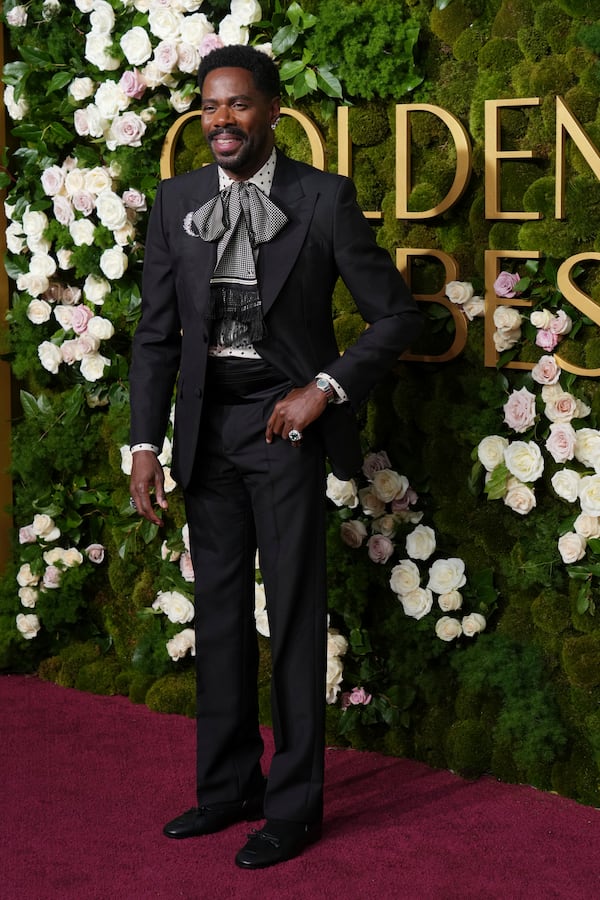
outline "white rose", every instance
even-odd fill
[[[436,636],[443,641],[449,642],[460,636],[462,632],[462,625],[457,619],[447,616],[443,616],[436,622],[435,629]]]
[[[67,193],[71,197],[75,194],[84,190],[85,188],[85,180],[88,170],[86,169],[81,169],[76,167],[68,172],[65,177],[64,185]]]
[[[582,477],[580,481],[579,492],[579,498],[582,512],[591,516],[600,516],[600,475],[596,474]]]
[[[120,40],[120,46],[129,64],[133,66],[139,66],[146,62],[152,56],[152,45],[149,37],[145,29],[137,25],[125,33]]]
[[[56,251],[58,265],[61,270],[65,271],[72,268],[72,261],[73,251],[63,248],[61,248]]]
[[[185,597],[177,591],[173,591],[167,592],[159,591],[155,600],[152,605],[153,609],[161,610],[168,617],[171,622],[182,624],[192,621],[194,617],[194,605]]]
[[[181,29],[185,22],[187,32],[187,21],[181,13],[171,8],[158,6],[151,9],[148,16],[148,23],[151,33],[156,36],[159,40],[178,41],[181,36]],[[186,36],[189,41],[189,36]]]
[[[16,618],[16,627],[25,639],[29,640],[35,638],[41,627],[37,615],[33,614],[25,614],[19,613]]]
[[[438,594],[446,594],[458,589],[465,585],[466,579],[464,572],[465,568],[465,564],[463,560],[459,558],[437,559],[429,569],[429,581],[427,587],[432,591]]]
[[[16,284],[19,291],[27,292],[33,297],[38,297],[49,289],[49,282],[47,276],[36,275],[32,273],[27,273],[18,276]]]
[[[90,23],[93,31],[95,32],[109,35],[113,31],[115,23],[115,14],[111,5],[105,0],[94,0],[93,9],[90,15]]]
[[[553,317],[551,312],[546,309],[534,311],[530,315],[530,321],[533,326],[539,329],[548,330]]]
[[[28,305],[26,314],[28,319],[34,324],[41,324],[48,321],[50,319],[52,310],[51,306],[44,300],[34,299]]]
[[[457,589],[441,595],[438,598],[438,603],[441,610],[447,612],[458,610],[462,607],[463,599],[462,595]]]
[[[88,219],[84,218],[75,220],[69,224],[69,231],[75,245],[80,246],[85,245],[92,246],[94,242],[94,233],[95,227],[93,222]]]
[[[127,220],[126,210],[121,198],[117,194],[110,190],[105,190],[98,195],[96,201],[96,211],[101,223],[110,230],[121,228],[126,224]]]
[[[154,50],[153,60],[158,69],[162,72],[167,73],[172,73],[178,66],[178,47],[176,43],[172,41],[161,41]]]
[[[119,68],[120,62],[109,54],[111,44],[111,40],[110,36],[104,33],[91,31],[86,35],[85,50],[85,58],[93,65],[102,71],[112,71]]]
[[[16,222],[12,222],[5,231],[6,244],[9,252],[15,254],[20,254],[25,245],[25,240],[22,234],[22,229],[20,224]]]
[[[522,318],[521,314],[515,309],[511,307],[500,305],[494,310],[493,319],[496,329],[503,334],[511,334],[517,331],[520,331]]]
[[[27,235],[41,237],[43,233],[48,226],[48,219],[44,212],[40,211],[32,211],[27,209],[22,218],[22,224],[23,232]]]
[[[488,473],[493,471],[498,465],[504,461],[504,452],[510,443],[507,439],[498,435],[490,435],[482,439],[478,446],[477,450],[478,458],[481,463]]]
[[[575,442],[574,453],[575,457],[582,465],[596,469],[600,466],[600,431],[589,428],[583,428],[575,431]]]
[[[487,624],[484,616],[477,613],[472,613],[462,618],[462,631],[465,636],[472,637],[476,634],[484,630]]]
[[[33,519],[32,526],[33,532],[47,542],[57,540],[61,532],[56,526],[54,520],[49,516],[45,514],[36,514]]]
[[[96,305],[103,305],[106,296],[110,293],[111,288],[109,282],[94,275],[88,275],[84,283],[83,288],[84,296],[92,303]]]
[[[544,469],[544,461],[539,446],[534,442],[518,441],[514,441],[504,450],[504,459],[509,472],[522,482],[532,482],[540,478]]]
[[[256,628],[259,633],[265,637],[270,637],[269,621],[266,606],[266,598],[264,585],[255,583],[255,608],[254,612]]]
[[[112,177],[106,168],[99,166],[91,169],[85,173],[84,181],[81,187],[86,189],[96,196],[104,191],[112,189]]]
[[[509,331],[495,331],[493,334],[493,341],[495,348],[498,353],[501,353],[511,348],[521,340],[521,329],[520,328]]]
[[[115,246],[104,251],[100,257],[99,266],[105,276],[111,281],[120,279],[126,271],[128,264],[128,260],[126,255],[120,246]]]
[[[240,25],[239,21],[231,14],[225,16],[221,21],[219,28],[218,34],[225,45],[247,45],[249,38],[249,30],[246,26]]]
[[[103,118],[108,119],[114,118],[118,113],[123,111],[128,107],[130,100],[124,93],[117,82],[111,80],[107,80],[99,85],[94,98],[94,103]]]
[[[558,549],[562,559],[565,564],[572,564],[580,560],[585,556],[587,543],[585,538],[582,535],[575,532],[568,532],[560,536],[558,543]]]
[[[200,46],[202,40],[206,35],[214,33],[214,28],[204,13],[196,13],[185,18],[184,26],[185,38],[186,42],[196,47]]]
[[[62,360],[66,365],[73,365],[73,363],[82,359],[83,353],[81,350],[80,344],[78,339],[67,339],[61,344],[60,349]]]
[[[351,520],[342,523],[340,527],[340,537],[345,544],[355,549],[359,548],[363,543],[367,535],[367,530],[364,524],[358,520]]]
[[[93,10],[94,6],[95,0],[74,0],[75,5],[82,13],[89,14]]]
[[[200,59],[199,53],[197,47],[186,41],[183,41],[178,44],[176,49],[177,55],[177,61],[176,65],[180,72],[187,74],[192,74],[197,71]]]
[[[411,560],[402,560],[400,563],[392,568],[389,584],[392,591],[400,597],[410,594],[419,588],[420,584],[420,572],[416,564]]]
[[[336,629],[328,626],[327,641],[327,657],[345,655],[348,649],[348,642],[344,636]]]
[[[100,340],[106,340],[111,338],[114,334],[114,327],[111,321],[105,318],[98,316],[93,316],[89,321],[87,327],[87,331],[94,337]]]
[[[189,628],[183,630],[166,642],[166,648],[170,657],[173,661],[177,661],[185,656],[189,652],[193,658],[195,655],[195,634],[194,629]]]
[[[436,538],[434,530],[430,527],[425,525],[418,525],[406,538],[406,551],[409,557],[413,559],[426,560],[432,555],[436,548]]]
[[[14,121],[20,121],[26,116],[29,111],[29,105],[25,97],[21,96],[18,101],[15,101],[14,96],[14,85],[6,85],[4,88],[3,102],[9,115]]]
[[[385,502],[390,502],[395,499],[401,499],[406,493],[409,486],[409,482],[405,475],[401,475],[392,469],[383,469],[373,473],[372,484],[372,489],[376,496]]]
[[[94,382],[102,378],[105,368],[111,365],[110,360],[103,356],[97,352],[93,352],[84,355],[81,360],[80,367],[81,375],[88,381]]]
[[[503,498],[504,504],[515,512],[521,515],[526,515],[535,507],[537,502],[535,496],[534,491],[527,485],[515,478],[512,478],[508,480],[506,493]]]
[[[356,483],[354,479],[348,480],[342,480],[337,478],[333,473],[328,473],[327,480],[326,496],[338,507],[346,506],[352,509],[358,505],[358,497],[356,487]]]
[[[338,655],[334,656],[329,656],[327,660],[326,677],[326,700],[327,704],[334,704],[340,691],[340,687],[343,676],[343,664]]]
[[[262,12],[260,4],[255,0],[231,0],[230,8],[232,16],[242,25],[249,25],[258,22],[262,19]]]
[[[455,303],[461,306],[473,297],[473,285],[468,281],[449,281],[446,287],[446,296],[451,303]]]
[[[397,517],[393,514],[379,516],[372,524],[371,529],[373,533],[378,533],[390,538],[395,536],[397,529]]]
[[[169,101],[174,110],[179,113],[186,112],[191,106],[194,99],[194,95],[186,95],[181,91],[170,91]]]
[[[422,618],[431,611],[433,604],[433,596],[431,590],[419,587],[410,593],[398,596],[403,607],[405,615],[418,620]]]
[[[19,588],[18,595],[23,606],[27,608],[34,608],[37,602],[38,596],[38,592],[33,587],[25,586]]]
[[[592,516],[582,513],[575,520],[573,527],[576,533],[587,539],[600,537],[600,518],[597,516]]]
[[[578,405],[576,398],[567,392],[562,392],[555,396],[551,402],[546,403],[545,410],[545,414],[548,419],[553,422],[570,422],[573,418],[577,417]]]
[[[35,575],[32,571],[29,563],[25,563],[20,566],[16,578],[18,584],[22,587],[32,587],[38,584],[40,579],[40,575]]]
[[[578,473],[573,470],[565,468],[557,472],[552,476],[551,481],[552,486],[555,492],[560,498],[570,502],[575,502],[579,496],[580,478]]]
[[[55,307],[54,312],[55,317],[63,330],[66,331],[70,330],[72,326],[73,316],[73,307],[60,304]]]
[[[76,102],[80,102],[88,98],[93,94],[95,85],[92,79],[88,77],[79,77],[74,79],[69,83],[68,92]]]
[[[121,469],[125,475],[130,475],[132,470],[132,453],[128,445],[123,445],[120,447],[121,463]]]
[[[485,302],[483,298],[479,296],[474,296],[463,304],[461,308],[466,317],[470,321],[477,317],[483,317],[485,314]]]
[[[57,266],[55,261],[49,254],[43,253],[34,253],[31,258],[30,263],[30,273],[34,275],[43,276],[49,278],[55,274]]]
[[[16,5],[6,12],[6,20],[9,25],[13,27],[24,27],[27,23],[28,15],[26,7],[22,5]]]
[[[45,369],[53,374],[56,374],[62,361],[62,355],[59,347],[48,341],[43,341],[38,348],[38,356],[42,365]]]
[[[135,228],[131,222],[127,221],[123,227],[113,230],[113,235],[115,242],[118,246],[125,247],[133,243],[136,232]]]

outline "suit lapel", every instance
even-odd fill
[[[312,217],[318,195],[306,195],[299,177],[296,164],[278,151],[274,178],[270,196],[271,200],[285,212],[288,217],[288,223],[274,239],[260,247],[258,263],[258,277],[264,314],[266,314],[276,299],[295,264],[305,239]]]

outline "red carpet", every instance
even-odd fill
[[[162,823],[194,804],[194,724],[188,718],[156,714],[121,697],[99,697],[45,683],[34,677],[1,676],[0,681],[1,786],[0,895],[4,900],[141,900],[148,898],[199,900],[396,900],[469,900],[473,898],[591,900],[600,896],[600,811],[524,786],[503,785],[488,777],[471,783],[447,772],[430,769],[420,763],[346,750],[328,749],[324,840],[296,859],[269,870],[244,873],[232,861],[250,826],[242,823],[218,835],[176,842],[161,836]],[[271,753],[271,733],[265,732],[267,747]]]

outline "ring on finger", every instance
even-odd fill
[[[288,438],[292,443],[296,444],[302,441],[302,432],[296,429],[291,429],[288,434]]]

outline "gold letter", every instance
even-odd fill
[[[349,134],[349,108],[346,106],[338,106],[338,174],[352,177],[352,146]],[[380,220],[382,217],[382,211],[363,211],[366,218],[373,220]]]
[[[485,219],[540,219],[542,215],[538,212],[504,212],[500,210],[500,172],[498,160],[505,159],[529,159],[533,158],[533,152],[528,150],[514,151],[504,151],[500,150],[501,135],[500,108],[530,105],[539,105],[540,98],[526,98],[507,100],[485,100]]]
[[[589,252],[575,255],[562,262],[557,274],[557,286],[565,298],[570,303],[586,316],[600,326],[600,309],[597,304],[576,285],[571,276],[571,272],[574,267],[585,260],[600,262],[600,252]],[[555,359],[563,370],[579,376],[600,377],[600,368],[592,369],[587,369],[571,364],[555,353]]]
[[[442,251],[430,249],[406,249],[396,248],[396,265],[410,287],[410,267],[409,262],[412,257],[433,257],[439,260],[443,264],[445,273],[444,287],[434,295],[426,295],[414,294],[415,298],[422,302],[437,303],[448,309],[455,323],[455,334],[453,342],[450,348],[440,355],[416,355],[409,352],[402,353],[400,359],[405,360],[442,363],[450,361],[460,355],[464,349],[467,339],[467,321],[461,310],[445,296],[445,284],[458,278],[458,267],[454,258]]]
[[[429,104],[397,104],[396,112],[396,217],[400,219],[422,219],[431,218],[449,209],[460,197],[466,188],[471,172],[471,144],[465,128],[455,116],[440,107]],[[412,189],[411,180],[410,117],[411,111],[428,112],[439,117],[450,131],[457,151],[455,179],[450,190],[444,199],[433,208],[425,211],[414,212],[408,211],[408,201]]]
[[[555,219],[564,219],[565,191],[565,171],[564,158],[567,131],[571,137],[586,161],[598,179],[600,179],[600,154],[598,150],[586,134],[577,120],[573,115],[564,100],[557,96],[556,101],[556,168],[555,191]]]

